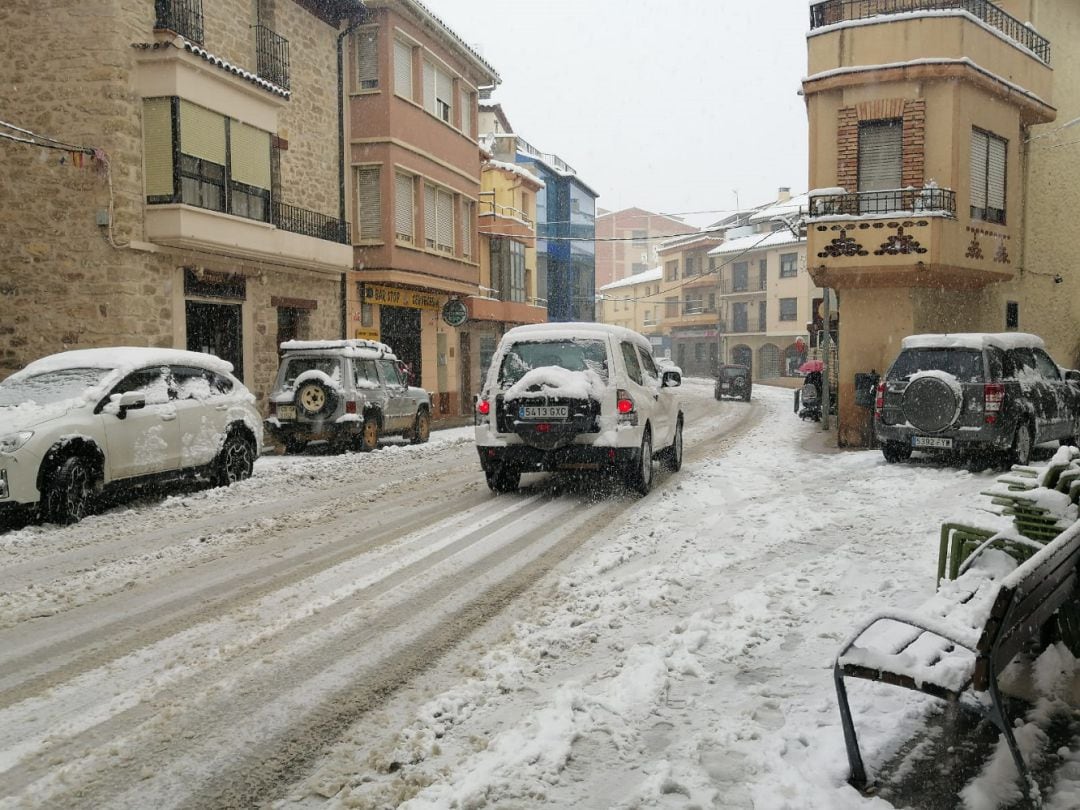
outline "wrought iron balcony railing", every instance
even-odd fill
[[[762,292],[767,290],[767,282],[758,279],[742,281],[727,278],[721,280],[720,287],[720,291],[722,295],[735,294],[745,294]]]
[[[933,187],[917,189],[913,188],[836,194],[812,195],[810,202],[810,217],[876,215],[886,216],[903,214],[922,215],[933,213],[956,217],[956,195],[954,190]]]
[[[812,29],[847,21],[888,15],[946,10],[961,10],[969,13],[1034,53],[1036,57],[1046,64],[1050,65],[1050,45],[1048,40],[988,0],[825,0],[810,6],[810,25]]]
[[[202,0],[155,0],[155,29],[161,29],[176,32],[190,41],[201,45],[204,41],[203,10]]]
[[[275,226],[289,232],[344,244],[350,244],[350,227],[349,223],[330,216],[276,201],[272,201],[272,221]]]
[[[284,89],[290,89],[289,62],[289,41],[261,23],[254,26],[256,36],[257,75],[262,78]]]

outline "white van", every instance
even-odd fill
[[[622,475],[628,485],[645,495],[652,486],[654,456],[659,458],[669,469],[676,472],[682,464],[684,418],[675,389],[682,384],[678,369],[659,369],[648,340],[636,331],[599,323],[551,323],[515,327],[503,335],[476,403],[476,443],[489,488],[498,493],[517,490],[522,472],[565,470],[615,471]]]

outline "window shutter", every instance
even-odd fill
[[[181,151],[185,154],[223,166],[226,162],[225,118],[203,107],[181,100],[180,105],[180,129]]]
[[[395,173],[395,229],[397,238],[406,241],[412,241],[414,233],[414,207],[413,203],[414,189],[412,177],[401,173]]]
[[[231,121],[230,128],[231,177],[235,181],[267,190],[271,189],[270,156],[270,134],[236,121]]]
[[[971,136],[971,199],[970,204],[972,208],[985,209],[987,205],[987,170],[988,148],[986,134],[973,130]]]
[[[425,61],[423,64],[423,88],[424,96],[423,101],[425,109],[432,114],[437,114],[436,99],[436,72],[434,66],[429,62]]]
[[[442,250],[453,251],[454,245],[454,236],[453,195],[439,188],[436,202],[437,236],[438,248]]]
[[[1005,207],[1006,159],[1006,140],[991,136],[988,138],[987,183],[987,197],[986,204],[988,208],[1004,211]]]
[[[379,87],[378,76],[378,59],[377,38],[378,32],[377,28],[368,28],[360,31],[357,35],[357,53],[358,75],[359,84],[361,89],[375,89]]]
[[[460,236],[463,256],[470,259],[472,255],[472,228],[474,220],[474,202],[467,200],[462,200],[462,215],[460,219]]]
[[[143,126],[146,195],[151,196],[170,196],[174,195],[171,104],[171,98],[144,99]]]
[[[860,125],[858,152],[859,161],[858,172],[858,191],[872,191],[896,189],[900,188],[902,181],[902,123],[895,121],[873,122]]]
[[[436,95],[438,100],[442,102],[446,107],[445,117],[443,119],[450,123],[453,123],[453,118],[452,109],[454,105],[453,96],[453,80],[449,75],[440,70],[436,69],[435,73],[436,77]],[[437,110],[436,114],[443,118],[443,113]]]
[[[413,50],[411,46],[396,39],[394,45],[394,76],[395,92],[399,95],[411,99],[413,98],[412,70],[413,56]]]
[[[380,236],[381,226],[381,197],[379,185],[380,175],[380,167],[366,167],[356,169],[357,173],[359,238],[363,240],[368,239],[376,239]]]
[[[425,242],[428,247],[434,248],[436,244],[436,192],[434,187],[430,185],[424,185],[424,218]]]
[[[472,94],[466,90],[462,89],[459,94],[459,98],[461,121],[461,131],[467,136],[473,138],[472,123]]]

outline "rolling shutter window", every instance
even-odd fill
[[[266,190],[271,189],[270,154],[270,134],[236,121],[231,121],[230,128],[231,180]]]
[[[199,106],[181,99],[180,104],[180,136],[182,153],[223,166],[226,162],[225,117]]]
[[[436,101],[436,71],[434,66],[429,62],[425,61],[423,64],[423,104],[425,109],[433,115],[437,114]]]
[[[465,90],[460,90],[460,97],[461,130],[468,138],[473,138],[472,113],[472,94]]]
[[[475,204],[471,201],[465,200],[462,204],[462,213],[460,227],[462,250],[463,256],[467,258],[472,258],[472,235],[473,225],[475,218]]]
[[[437,249],[446,252],[453,252],[454,246],[454,196],[440,188],[437,193],[436,207]]]
[[[146,177],[145,182],[147,196],[172,196],[174,192],[172,139],[171,98],[166,98],[144,99],[143,124],[144,152]]]
[[[988,136],[987,187],[987,207],[995,212],[1000,212],[1000,221],[1004,222],[1006,170],[1006,141],[993,136]]]
[[[987,178],[987,159],[988,147],[986,135],[973,129],[971,140],[971,200],[972,216],[982,218],[987,204],[986,192]]]
[[[414,237],[414,188],[413,179],[409,174],[395,173],[395,235],[398,240],[412,242]]]
[[[380,237],[381,224],[381,197],[379,185],[380,175],[380,167],[365,167],[356,169],[358,196],[359,239],[364,240],[376,239]]]
[[[375,89],[379,88],[378,69],[377,28],[370,28],[359,31],[357,35],[357,52],[358,80],[361,89]]]
[[[436,244],[436,191],[434,187],[430,185],[424,185],[424,220],[425,240],[427,247],[434,248]]]
[[[859,130],[859,144],[858,191],[869,191],[899,189],[902,179],[902,123],[898,120],[875,122],[861,124]]]
[[[412,67],[413,63],[413,50],[411,46],[396,39],[394,45],[394,85],[395,93],[406,98],[413,99]]]

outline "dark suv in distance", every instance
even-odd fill
[[[718,369],[716,382],[714,388],[714,396],[716,400],[721,400],[724,396],[750,401],[752,389],[751,369],[744,365],[734,364],[721,364]]]
[[[1061,369],[1047,353],[1041,338],[1025,333],[959,333],[915,335],[903,339],[899,354],[878,386],[875,404],[875,432],[886,462],[893,463],[907,459],[913,450],[950,455],[966,460],[973,469],[982,469],[989,464],[1028,463],[1034,444],[1054,440],[1072,444],[1080,432],[1080,372]]]

